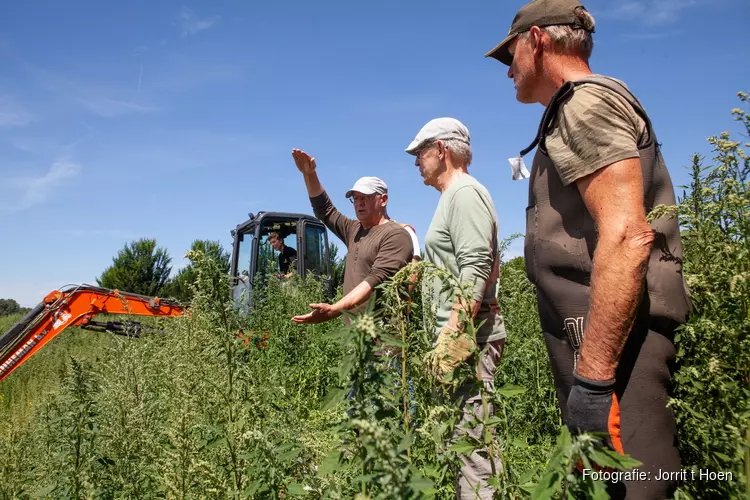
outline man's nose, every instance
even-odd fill
[[[507,74],[508,78],[513,78],[513,67],[511,66],[510,65]]]

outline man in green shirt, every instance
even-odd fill
[[[473,347],[481,351],[488,346],[480,365],[480,374],[486,388],[492,391],[495,371],[502,356],[506,333],[497,298],[499,268],[498,225],[495,207],[488,190],[467,172],[472,158],[469,130],[459,121],[452,118],[438,118],[427,122],[405,151],[416,157],[415,161],[425,185],[432,186],[442,194],[425,238],[425,260],[446,269],[468,289],[470,294],[467,315],[477,324],[484,322],[476,333],[477,345],[473,346],[473,339],[462,336],[459,312],[463,307],[455,293],[440,293],[444,283],[438,278],[431,285],[432,302],[436,310],[436,373],[441,377],[469,359]],[[463,456],[457,491],[457,498],[476,498],[474,491],[478,488],[481,499],[492,499],[493,490],[485,483],[491,472],[490,462],[475,451],[469,456]],[[469,392],[468,385],[456,391],[457,398],[464,407],[464,418],[457,427],[454,437],[469,433],[477,438],[481,437],[482,425],[466,429],[464,425],[472,413],[481,419],[481,401],[478,394]]]

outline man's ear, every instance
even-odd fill
[[[532,26],[529,32],[529,38],[534,56],[536,57],[540,56],[542,52],[544,39],[544,31],[540,28],[536,26]]]

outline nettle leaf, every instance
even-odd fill
[[[496,427],[501,424],[506,422],[506,420],[502,418],[496,416],[492,416],[494,417],[489,418],[486,425],[487,427],[492,428]]]
[[[610,497],[606,490],[605,482],[598,480],[592,480],[587,481],[587,486],[589,486],[587,493],[589,493],[588,497],[592,498],[594,500],[609,500]]]
[[[355,358],[348,356],[343,358],[339,367],[338,371],[339,379],[344,379],[347,377],[355,363]]]
[[[397,449],[397,453],[401,453],[405,451],[411,446],[413,439],[413,435],[411,432],[407,432],[403,437],[401,440]]]
[[[319,477],[323,477],[330,474],[334,471],[339,468],[342,456],[341,452],[337,450],[333,450],[322,460],[318,468],[317,475]]]
[[[510,443],[513,447],[524,448],[528,447],[528,443],[522,439],[517,437],[511,440]]]
[[[321,405],[321,410],[328,410],[338,405],[345,399],[347,392],[345,389],[335,387],[330,389],[324,398]]]
[[[387,346],[398,347],[405,347],[406,345],[404,342],[389,334],[381,333],[379,337],[383,344]]]
[[[469,430],[474,429],[482,425],[482,423],[479,419],[473,418],[472,419],[462,424],[462,427]]]
[[[286,462],[291,461],[297,458],[301,453],[302,449],[293,444],[283,445],[276,449],[276,459],[282,462]]]
[[[506,384],[506,385],[496,390],[497,393],[504,397],[512,397],[524,394],[527,390],[524,386]]]
[[[257,480],[251,482],[248,486],[243,492],[246,497],[253,498],[255,494],[259,492],[259,491],[263,486],[262,480]]]
[[[724,461],[728,462],[732,462],[734,459],[723,453],[719,452],[714,452],[714,456]]]
[[[490,429],[485,429],[482,434],[483,436],[483,443],[486,445],[490,445],[494,441],[494,437],[492,433],[491,434]]]
[[[463,436],[447,449],[450,451],[453,451],[460,454],[469,455],[476,449],[480,448],[481,444],[475,439],[469,436]]]
[[[554,470],[544,475],[534,489],[532,495],[532,500],[551,500],[554,498],[555,494],[561,492],[562,488],[562,483],[564,476],[561,472]]]
[[[591,449],[590,454],[591,458],[600,466],[608,467],[625,470],[642,465],[643,463],[627,455],[622,455],[617,451],[606,449]]]
[[[570,455],[571,451],[571,436],[566,426],[563,426],[559,435],[558,436],[556,446],[552,453],[548,463],[548,471],[562,466],[564,458]]]
[[[40,498],[45,497],[52,493],[57,487],[57,483],[52,483],[38,490],[34,491],[31,495],[31,497],[36,498]]]
[[[440,473],[436,468],[428,466],[427,466],[423,468],[423,473],[428,477],[434,478],[438,478],[440,477]]]
[[[423,476],[417,469],[412,466],[409,469],[411,473],[411,479],[409,483],[409,487],[413,489],[415,492],[419,492],[425,495],[433,496],[438,491],[434,489],[434,483],[429,479]]]

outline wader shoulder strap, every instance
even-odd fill
[[[553,96],[543,115],[536,135],[532,143],[526,148],[520,152],[520,157],[524,156],[540,143],[547,134],[547,130],[555,118],[558,110],[572,92],[575,87],[587,83],[602,86],[624,98],[633,108],[636,113],[645,121],[649,138],[644,147],[650,146],[654,140],[655,136],[651,122],[642,105],[631,91],[617,81],[609,77],[592,75],[575,81],[568,81],[559,88]]]

